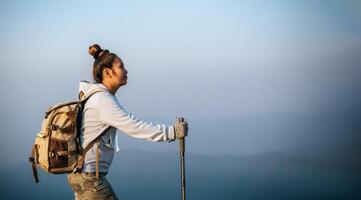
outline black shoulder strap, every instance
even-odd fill
[[[88,144],[84,150],[80,151],[80,155],[81,155],[76,165],[74,170],[76,171],[80,171],[83,167],[83,166],[85,159],[85,155],[94,145],[98,140],[99,142],[100,137],[106,133],[106,131],[111,127],[109,127],[98,136],[91,142]],[[87,100],[93,95],[96,93],[100,92],[104,92],[106,91],[102,89],[98,89],[91,92],[91,93],[84,97],[84,93],[81,91],[79,94],[79,102],[82,104],[80,114],[79,112],[78,122],[76,122],[80,124],[82,110],[84,109],[84,105]],[[80,134],[80,126],[78,126],[77,138]],[[79,150],[81,149],[80,147]]]
[[[102,89],[98,89],[91,92],[91,93],[84,97],[84,93],[82,90],[79,94],[79,103],[77,104],[80,104],[78,108],[80,108],[79,109],[76,121],[77,125],[77,133],[76,138],[79,138],[80,134],[80,126],[81,122],[82,114],[84,107],[85,103],[90,97],[96,93],[101,92],[106,92]],[[81,148],[79,147],[78,147],[79,149]]]

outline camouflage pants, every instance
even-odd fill
[[[110,184],[107,180],[105,176],[105,174],[101,173],[99,175],[99,179],[95,178],[95,174],[89,173],[70,173],[72,174],[68,174],[68,182],[74,192],[75,198],[75,200],[118,200],[118,199],[112,188]]]

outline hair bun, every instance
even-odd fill
[[[89,54],[93,56],[95,60],[96,59],[97,59],[102,52],[104,50],[102,49],[101,48],[98,44],[92,44],[94,45],[90,46],[88,50]]]

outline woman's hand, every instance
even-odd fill
[[[177,120],[174,124],[175,134],[175,138],[177,139],[181,139],[187,136],[188,134],[188,125],[187,121],[181,121]]]

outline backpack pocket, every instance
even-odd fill
[[[49,138],[43,135],[45,134],[42,133],[38,133],[35,139],[35,153],[36,163],[46,170],[48,169],[48,158],[47,154],[48,144]]]
[[[68,142],[63,140],[59,140],[54,138],[51,138],[49,144],[49,163],[51,168],[64,168],[68,167],[68,154],[69,156],[68,149]]]

